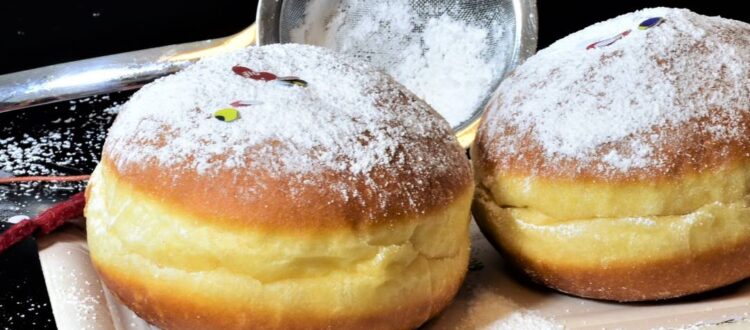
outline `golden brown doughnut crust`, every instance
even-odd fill
[[[589,27],[561,40],[529,59],[505,80],[488,105],[471,151],[477,189],[472,210],[484,234],[502,254],[535,280],[560,291],[591,298],[621,301],[666,299],[706,291],[750,277],[750,88],[750,24],[700,15],[682,9],[654,8],[627,14]],[[609,45],[592,48],[585,46],[624,31],[630,33]],[[662,24],[646,29],[637,28],[640,21],[654,17],[662,19]]]
[[[563,182],[619,182],[623,183],[645,181],[666,182],[674,180],[679,181],[681,177],[702,172],[708,169],[747,159],[750,155],[750,134],[742,134],[731,140],[720,140],[697,128],[721,124],[731,120],[741,126],[745,131],[750,132],[750,114],[745,107],[740,118],[721,118],[721,112],[716,109],[714,117],[695,119],[682,126],[666,128],[654,128],[643,135],[657,135],[661,138],[652,146],[660,151],[660,162],[658,166],[635,168],[629,171],[605,173],[601,172],[602,164],[601,160],[588,163],[582,168],[580,163],[574,160],[563,160],[551,163],[549,158],[545,156],[538,142],[529,135],[517,136],[523,149],[519,150],[517,154],[501,156],[492,152],[500,141],[494,136],[490,136],[485,129],[480,128],[474,146],[478,158],[472,160],[490,173],[499,171],[520,176],[534,176],[548,178]],[[611,151],[627,146],[630,141],[623,141],[600,147],[595,153],[600,158]]]
[[[659,263],[639,264],[624,267],[598,268],[580,268],[549,264],[536,260],[527,259],[508,251],[502,254],[510,261],[521,268],[536,281],[557,290],[579,296],[588,298],[629,302],[668,299],[707,291],[725,286],[745,279],[750,271],[750,239],[740,245],[726,247],[707,253],[700,254],[689,260],[670,260]]]
[[[243,306],[227,304],[220,299],[212,300],[211,296],[193,297],[198,299],[186,299],[156,280],[143,283],[142,279],[132,279],[125,273],[111,273],[98,266],[97,271],[110,290],[118,293],[118,298],[149,323],[164,326],[164,329],[336,329],[414,329],[437,314],[451,302],[463,281],[463,277],[454,280],[434,295],[432,299],[424,301],[407,301],[401,306],[382,306],[381,310],[367,317],[332,319],[304,313],[294,316],[286,313],[282,319],[258,306]]]
[[[259,170],[233,171],[232,175],[220,176],[203,175],[182,167],[168,169],[156,164],[130,164],[123,167],[111,166],[120,179],[131,183],[140,191],[169,203],[180,205],[196,215],[231,226],[253,226],[282,229],[295,228],[309,230],[348,227],[387,225],[383,220],[403,216],[412,216],[426,213],[455,199],[460,192],[473,185],[471,169],[469,163],[458,145],[445,145],[439,140],[425,140],[420,143],[425,149],[437,152],[442,148],[454,149],[450,154],[450,162],[444,165],[449,169],[449,173],[419,172],[394,168],[376,168],[365,175],[354,177],[329,172],[310,174],[318,179],[323,178],[333,187],[345,186],[347,190],[359,191],[361,200],[355,203],[343,199],[338,191],[300,184],[298,179],[291,176],[272,176]],[[240,187],[265,187],[261,194],[252,194],[252,199],[242,192]],[[112,164],[111,156],[105,146],[102,163]],[[373,191],[367,183],[373,181],[385,191]],[[249,224],[247,214],[254,214],[253,222]],[[288,191],[297,191],[295,196]],[[421,185],[415,187],[417,180]]]
[[[502,237],[493,222],[516,221],[510,217],[493,215],[491,204],[479,196],[474,202],[472,209],[480,229],[494,247],[502,254],[504,258],[535,281],[554,289],[581,297],[628,302],[665,299],[703,292],[737,282],[748,277],[750,270],[750,237],[745,238],[736,243],[727,245],[717,244],[716,248],[689,254],[680,258],[668,258],[658,261],[637,261],[609,265],[605,267],[576,263],[573,255],[567,263],[560,263],[554,260],[545,260],[543,256],[529,255],[522,251],[516,251],[507,242],[507,237]],[[589,253],[596,255],[598,251],[593,250]]]
[[[104,284],[126,305],[147,321],[166,329],[312,329],[335,328],[366,329],[404,329],[415,328],[440,312],[451,300],[460,287],[467,270],[469,254],[468,210],[473,194],[470,186],[457,200],[417,217],[394,219],[392,226],[319,230],[273,229],[249,226],[235,228],[219,222],[205,222],[193,212],[180,209],[180,205],[166,204],[134,189],[133,185],[114,176],[104,163],[95,172],[87,192],[87,231],[92,260]]]
[[[348,62],[331,51],[304,45],[272,45],[235,52],[204,60],[183,71],[143,88],[126,103],[110,131],[100,163],[87,186],[87,232],[92,261],[106,286],[127,306],[147,321],[166,329],[314,329],[337,328],[368,329],[405,329],[418,327],[443,309],[455,295],[467,271],[469,248],[468,224],[474,188],[470,164],[447,123],[435,111],[388,76],[361,63]],[[305,83],[283,84],[276,80],[252,79],[254,69],[275,76],[299,75]],[[228,104],[238,108],[235,121],[212,113]]]

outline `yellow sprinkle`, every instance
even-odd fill
[[[214,112],[214,117],[219,120],[226,122],[231,122],[237,120],[239,117],[239,112],[237,109],[231,108],[223,108],[225,109],[216,110],[218,111]]]

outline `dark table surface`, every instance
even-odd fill
[[[19,1],[0,1],[0,74],[85,58],[164,45],[222,37],[239,31],[254,22],[256,1],[213,0],[199,5],[188,5],[180,1],[110,1],[77,0],[51,2]],[[132,93],[125,92],[88,99],[46,106],[0,115],[0,177],[14,175],[69,175],[90,173],[97,162],[106,130],[115,116],[104,110],[114,104],[124,102]],[[0,329],[51,329],[55,326],[41,270],[35,241],[30,239],[0,255]],[[742,1],[599,1],[594,4],[579,4],[573,7],[568,1],[538,0],[539,46],[543,48],[555,40],[593,23],[644,7],[664,6],[689,8],[700,13],[750,21]],[[62,199],[84,188],[83,183],[60,184],[0,185],[0,232],[10,226],[6,219],[19,213],[36,213],[48,202]],[[38,206],[29,210],[28,205]]]

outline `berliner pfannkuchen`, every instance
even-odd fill
[[[657,8],[634,12],[589,27],[560,40],[528,60],[503,82],[488,106],[472,154],[478,189],[473,209],[481,229],[499,250],[532,278],[558,290],[580,296],[619,301],[634,301],[664,299],[705,291],[750,277],[750,25],[739,21],[698,15],[688,10]]]
[[[470,164],[447,122],[422,101],[386,75],[366,65],[324,49],[299,45],[278,45],[252,48],[200,61],[188,69],[144,87],[124,105],[110,132],[99,164],[87,188],[87,229],[91,258],[104,283],[123,303],[149,322],[166,329],[212,329],[415,328],[433,316],[451,301],[467,271],[469,247],[468,225],[474,188]]]

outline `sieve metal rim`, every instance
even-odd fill
[[[469,148],[472,144],[476,136],[479,125],[486,109],[487,104],[498,89],[501,82],[506,77],[517,67],[536,52],[537,48],[538,34],[538,18],[537,13],[536,0],[512,0],[514,8],[516,25],[513,55],[508,63],[508,67],[492,93],[488,94],[483,103],[482,111],[477,111],[471,118],[454,129],[457,138],[462,147]]]
[[[536,0],[508,0],[513,3],[515,21],[514,50],[507,64],[507,68],[504,77],[527,58],[535,53],[537,46],[538,24]],[[258,45],[280,43],[280,28],[281,10],[284,0],[260,0],[258,7],[258,21]],[[482,116],[484,112],[484,106],[481,111],[476,111],[470,118],[454,128],[455,134],[462,147],[468,148],[473,141]],[[486,97],[481,104],[487,104],[494,92]]]

